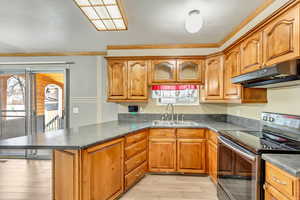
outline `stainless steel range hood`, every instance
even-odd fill
[[[271,66],[252,72],[238,76],[232,78],[232,83],[245,85],[244,86],[244,87],[253,88],[271,88],[291,86],[296,85],[300,85],[300,60],[293,60]]]

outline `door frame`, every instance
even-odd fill
[[[72,62],[0,62],[0,71],[4,73],[12,73],[14,72],[19,73],[24,72],[25,78],[25,128],[25,136],[32,135],[37,135],[36,126],[36,119],[34,111],[36,110],[35,95],[32,95],[32,92],[36,92],[34,90],[35,84],[35,80],[32,75],[35,73],[51,73],[55,72],[59,73],[60,72],[64,74],[64,114],[65,118],[64,123],[64,128],[67,129],[70,127],[70,69],[70,65],[76,63]],[[37,152],[36,150],[25,150],[25,154],[21,157],[28,158],[36,158]],[[15,156],[9,156],[9,158],[20,158],[19,154]]]

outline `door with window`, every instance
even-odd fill
[[[68,87],[67,87],[69,79],[67,67],[56,67],[44,65],[42,66],[35,66],[31,67],[27,66],[10,66],[8,67],[0,66],[0,140],[30,135],[43,134],[46,132],[54,131],[68,127],[68,119],[66,114],[66,110],[68,101]],[[11,150],[0,150],[0,157],[50,157],[50,151],[38,150]],[[6,69],[10,67],[16,69]]]

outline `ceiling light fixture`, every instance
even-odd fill
[[[122,0],[74,0],[78,7],[79,7],[89,20],[95,27],[98,31],[118,31],[127,30],[128,25],[127,21],[122,4]]]
[[[189,10],[185,23],[185,27],[186,31],[192,34],[195,33],[199,32],[203,25],[203,19],[200,13],[200,10],[195,9],[190,11]]]

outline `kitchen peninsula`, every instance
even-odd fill
[[[75,200],[98,199],[115,199],[128,190],[149,171],[152,172],[181,172],[201,174],[209,174],[214,181],[216,178],[216,151],[213,151],[216,146],[215,142],[217,132],[227,130],[248,130],[250,129],[226,122],[211,119],[197,121],[193,126],[184,126],[179,124],[175,126],[155,126],[150,122],[124,122],[116,121],[80,127],[63,131],[51,132],[43,134],[39,134],[35,137],[27,136],[4,140],[0,141],[0,149],[53,149],[53,185],[54,183],[53,195],[55,200]],[[180,156],[179,151],[184,151],[192,156],[194,160],[187,160],[183,159],[179,162]],[[155,161],[150,156],[158,152],[164,158]],[[167,153],[154,151],[162,151],[163,148],[169,150]],[[182,145],[176,146],[176,139],[178,144],[183,141]],[[174,152],[169,152],[174,148]],[[199,162],[196,166],[194,162]],[[184,158],[188,159],[189,155]],[[184,166],[189,169],[187,171]],[[166,165],[170,167],[165,168]]]

